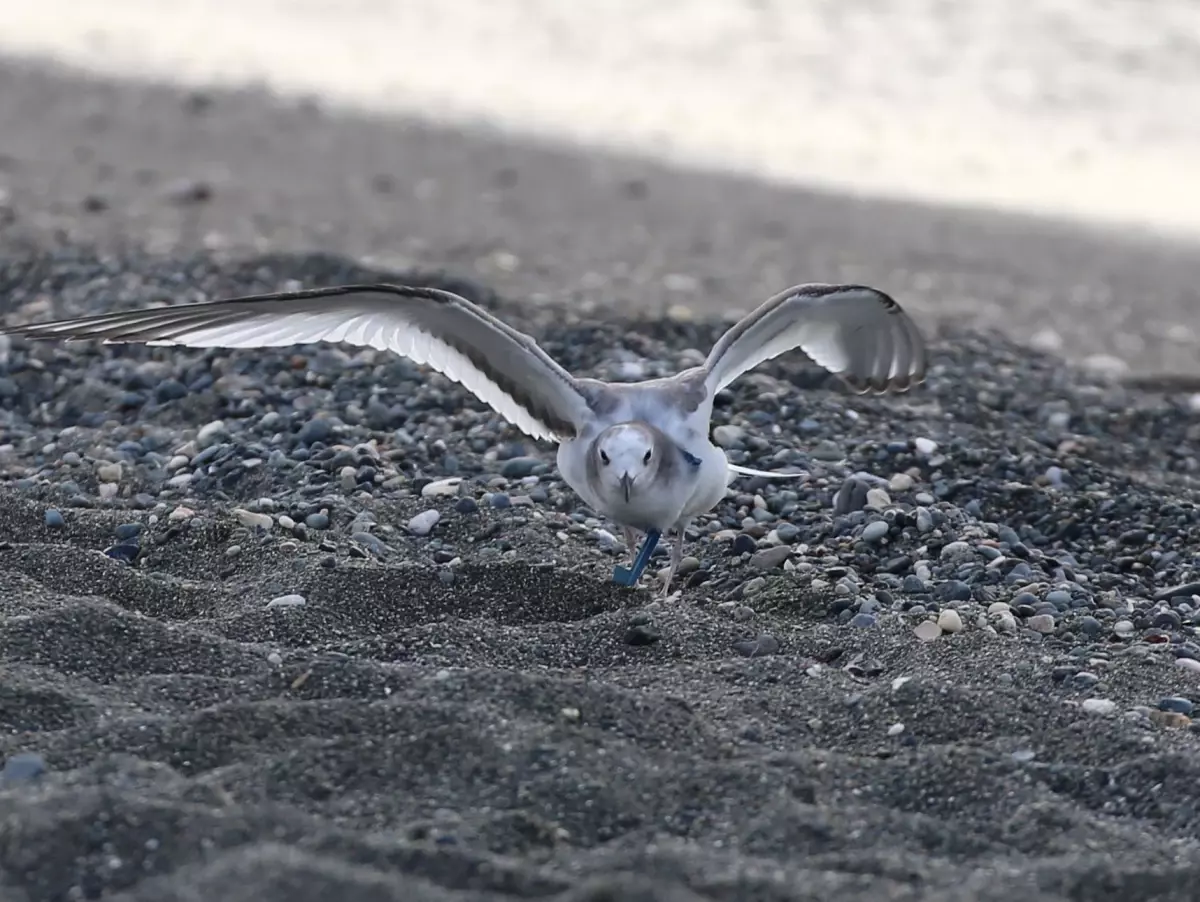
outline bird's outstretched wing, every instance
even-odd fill
[[[459,295],[437,288],[371,284],[331,287],[107,314],[4,328],[2,332],[31,339],[81,340],[199,348],[267,348],[319,342],[339,342],[391,351],[432,368],[459,383],[531,437],[558,441],[575,435],[591,414],[577,381],[527,335],[519,332]]]
[[[894,299],[878,290],[860,285],[807,284],[795,286],[777,294],[730,328],[715,344],[704,363],[706,392],[710,398],[748,370],[787,351],[798,348],[819,365],[841,377],[854,390],[860,393],[903,391],[925,379],[927,364],[925,341],[915,323]]]

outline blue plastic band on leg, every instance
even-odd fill
[[[619,565],[614,568],[613,577],[614,582],[624,586],[630,587],[636,584],[649,562],[651,556],[661,537],[661,532],[657,530],[650,530],[646,534],[641,547],[632,568],[627,568]]]

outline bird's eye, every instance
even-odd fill
[[[644,456],[643,460],[644,464],[648,464],[651,460],[652,452],[651,450],[647,450]]]
[[[609,455],[602,449],[599,453],[602,463],[606,465],[610,463]]]

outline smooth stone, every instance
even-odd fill
[[[1167,697],[1160,700],[1158,704],[1159,710],[1172,712],[1190,716],[1194,708],[1193,702],[1186,698],[1180,697]]]
[[[451,477],[443,479],[436,480],[425,485],[421,490],[421,495],[426,498],[433,497],[458,495],[462,481],[462,477]]]
[[[958,557],[972,556],[974,552],[972,546],[966,542],[958,541],[949,543],[942,548],[939,557],[942,561],[948,561]]]
[[[1088,713],[1100,716],[1106,716],[1115,712],[1117,708],[1116,703],[1112,700],[1100,698],[1089,698],[1081,703],[1082,709]]]
[[[877,619],[875,615],[869,613],[859,612],[852,617],[849,621],[850,626],[861,628],[867,628],[875,626]]]
[[[914,629],[914,635],[919,639],[927,642],[937,640],[942,634],[942,630],[935,621],[925,620]]]
[[[887,492],[881,488],[875,487],[867,490],[866,503],[866,507],[870,509],[879,510],[883,510],[891,505],[891,499]]]
[[[1051,614],[1036,614],[1028,618],[1025,622],[1026,626],[1034,631],[1045,635],[1052,634],[1055,630],[1056,625],[1054,617]]]
[[[440,519],[440,512],[435,509],[430,509],[413,516],[406,525],[407,529],[413,534],[417,536],[426,536],[430,534]]]
[[[864,527],[861,536],[864,541],[873,544],[880,542],[887,537],[890,530],[890,526],[885,520],[877,520],[869,523]]]
[[[936,624],[943,632],[950,633],[957,633],[963,631],[964,625],[958,612],[951,608],[947,608],[940,611],[937,618]]]
[[[302,595],[293,593],[274,598],[268,601],[266,606],[268,609],[297,607],[306,604],[306,598]]]
[[[915,486],[915,479],[906,473],[896,473],[890,479],[888,485],[889,490],[897,493],[910,491]]]
[[[755,552],[750,559],[750,564],[755,567],[766,570],[781,566],[791,554],[792,548],[786,544]]]
[[[4,766],[0,773],[0,787],[30,781],[41,777],[48,769],[44,758],[39,754],[28,752],[13,754],[5,760]]]
[[[715,427],[712,431],[712,436],[714,443],[723,448],[727,449],[731,449],[740,445],[745,437],[745,430],[735,425],[723,424]]]
[[[241,508],[236,508],[233,512],[235,519],[242,525],[248,528],[255,529],[262,529],[266,530],[272,528],[274,521],[270,515],[246,510]]]
[[[65,520],[61,512],[56,509],[49,509],[45,511],[44,518],[45,525],[50,528],[61,528],[65,527]]]

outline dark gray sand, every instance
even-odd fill
[[[531,444],[454,387],[391,356],[325,348],[235,354],[6,344],[0,378],[0,900],[568,900],[1192,900],[1200,874],[1200,737],[1188,717],[1200,688],[1200,512],[1194,501],[1196,415],[1183,400],[1092,384],[1057,361],[968,328],[1008,318],[1031,330],[1044,289],[1092,299],[1074,312],[1084,346],[1111,340],[1135,292],[1150,322],[1180,311],[1200,261],[1181,250],[1002,220],[784,193],[742,183],[269,107],[251,97],[189,102],[165,90],[125,88],[12,69],[0,94],[0,145],[11,173],[11,221],[0,233],[0,316],[17,319],[372,277],[434,281],[495,307],[577,372],[632,377],[679,367],[718,330],[658,314],[676,297],[663,272],[697,277],[711,309],[742,304],[799,278],[921,276],[929,288],[908,293],[953,326],[955,285],[982,316],[939,338],[928,385],[904,398],[859,399],[794,356],[764,367],[722,397],[714,422],[735,461],[812,472],[806,484],[747,479],[689,538],[682,597],[664,602],[610,583],[623,551],[553,474],[551,450]],[[246,255],[256,234],[277,251],[322,244],[355,253],[427,243],[418,258],[443,261],[450,274],[368,271],[333,256]],[[650,260],[612,288],[616,312],[581,313],[580,274]],[[164,187],[217,161],[231,174],[206,200]],[[416,173],[436,175],[450,203],[411,209]],[[234,236],[235,259],[216,260],[199,250],[210,231]],[[512,273],[475,266],[499,248],[522,261]],[[534,289],[574,303],[563,307],[517,303]],[[386,201],[384,173],[410,193]],[[636,325],[623,317],[640,297],[649,305]],[[124,252],[97,258],[78,238]]]

